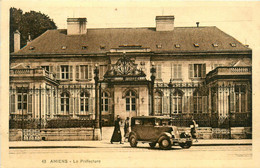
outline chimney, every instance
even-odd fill
[[[87,19],[85,18],[67,18],[67,35],[79,35],[86,34],[87,30],[86,27]]]
[[[174,19],[175,19],[173,15],[171,16],[156,16],[156,31],[170,31],[174,30]]]
[[[14,52],[16,52],[20,50],[20,33],[17,29],[14,33]]]

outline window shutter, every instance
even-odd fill
[[[168,108],[169,102],[169,97],[167,96],[163,96],[162,101],[163,99],[163,109],[162,114],[165,115],[169,114],[169,106]]]
[[[58,109],[57,114],[61,114],[61,96],[59,92],[58,95],[58,101],[57,108],[58,106],[57,111]]]
[[[189,64],[189,78],[193,78],[193,64]]]
[[[206,76],[206,64],[202,64],[202,78],[205,78]]]
[[[28,113],[30,113],[31,115],[32,111],[32,94],[29,94],[28,97]]]
[[[230,94],[230,111],[233,112],[235,111],[235,98],[234,94],[236,94],[232,91]]]
[[[91,96],[89,99],[89,114],[93,114],[93,98]]]
[[[190,98],[190,113],[194,113],[194,97],[193,94]]]
[[[13,93],[11,96],[11,102],[10,100],[11,104],[11,111],[9,112],[14,113],[15,113],[15,95]]]
[[[50,72],[51,73],[53,73],[53,66],[49,66]]]
[[[181,79],[182,77],[182,65],[180,64],[178,64],[178,78]]]
[[[161,64],[158,64],[157,67],[157,75],[158,79],[161,79],[161,72],[162,74],[161,69]]]
[[[73,106],[74,108],[73,104],[74,105],[73,101],[73,97],[71,95],[69,98],[69,113],[72,114],[73,114]]]
[[[110,98],[108,98],[108,107],[109,105],[108,109],[109,111],[108,110],[109,114],[112,114],[112,99]]]
[[[177,74],[178,76],[177,71],[177,64],[174,64],[173,69],[174,73],[173,74],[174,79],[177,79],[178,78]]]
[[[79,65],[77,65],[76,68],[76,80],[79,80]]]
[[[203,96],[202,99],[202,111],[203,113],[207,113],[207,106],[208,108],[207,103],[207,96]]]
[[[79,114],[80,100],[79,94],[75,99],[75,114],[79,115],[77,114]]]
[[[69,79],[72,80],[73,80],[73,66],[69,66]]]
[[[92,65],[89,65],[88,68],[89,68],[88,71],[89,75],[88,73],[88,79],[90,79],[91,81],[92,77]]]
[[[59,79],[60,79],[60,65],[59,65],[55,68],[57,68],[56,71],[56,78]]]

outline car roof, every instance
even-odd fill
[[[132,117],[132,119],[173,119],[171,117],[165,116],[135,116],[137,117]]]

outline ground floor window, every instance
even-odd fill
[[[154,96],[155,101],[153,102],[155,103],[154,105],[155,109],[154,107],[155,113],[155,114],[160,115],[162,114],[162,94],[158,92],[156,92]]]
[[[102,94],[101,109],[102,112],[107,112],[108,110],[108,105],[109,107],[108,100],[109,100],[108,93],[107,92],[103,92]]]
[[[80,95],[80,108],[81,114],[86,114],[89,110],[89,94],[86,92],[82,92]]]
[[[62,93],[61,96],[61,110],[63,113],[64,114],[68,114],[69,112],[69,94],[65,92],[66,93]]]
[[[176,113],[182,113],[182,95],[183,95],[181,91],[180,90],[176,90],[173,94],[173,107],[174,105],[173,112]]]
[[[136,109],[136,95],[134,91],[128,91],[126,94],[126,111],[135,111]]]
[[[193,96],[194,113],[202,113],[202,97],[201,93],[197,91],[197,92],[194,93]]]

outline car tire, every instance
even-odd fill
[[[149,147],[153,148],[157,145],[155,144],[157,143],[153,142],[148,144],[151,146]]]
[[[132,147],[136,147],[137,145],[137,137],[134,135],[130,135],[129,140],[131,148]]]
[[[189,149],[191,147],[192,143],[193,142],[188,142],[184,143],[180,143],[179,145],[184,149]]]
[[[159,145],[160,149],[167,150],[171,148],[171,142],[169,138],[169,137],[164,136],[160,138],[159,141]]]

